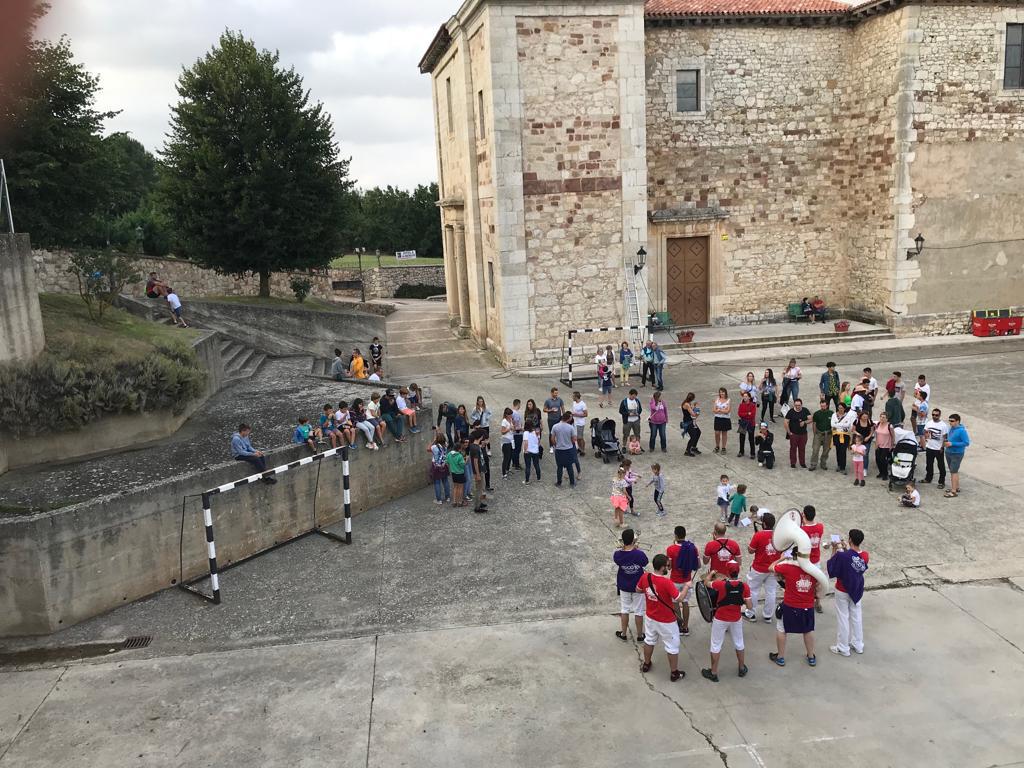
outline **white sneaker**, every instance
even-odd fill
[[[834,654],[846,657],[850,656],[850,651],[842,651],[837,645],[833,645],[829,647],[830,652]]]
[[[858,654],[863,654],[864,652],[864,648],[862,647],[860,648],[853,648],[854,651]]]
[[[549,453],[553,454],[554,452],[554,448],[552,447],[550,448],[549,449]]]
[[[743,610],[743,616],[749,621],[756,622],[757,620],[756,614],[750,610]]]

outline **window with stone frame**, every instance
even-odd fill
[[[1024,24],[1008,24],[1006,31],[1006,41],[1004,79],[1004,89],[1024,89]]]
[[[490,306],[493,308],[495,305],[495,290],[494,267],[493,262],[488,261],[488,265],[489,299]]]
[[[446,100],[448,131],[449,135],[454,133],[454,120],[451,77],[446,78],[445,88],[446,90]]]
[[[676,107],[678,112],[698,112],[702,111],[701,96],[701,71],[697,69],[681,69],[676,71]]]

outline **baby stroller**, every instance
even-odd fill
[[[903,485],[914,480],[914,476],[919,448],[917,441],[913,439],[902,439],[894,447],[889,471],[888,490],[892,491],[897,484]]]
[[[616,422],[611,418],[602,421],[596,418],[590,422],[591,429],[592,445],[595,457],[601,457],[605,463],[609,463],[611,456],[621,461],[623,457],[621,446],[616,436]]]

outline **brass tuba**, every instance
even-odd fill
[[[830,585],[828,577],[818,566],[811,563],[810,559],[811,545],[809,536],[801,527],[801,515],[798,509],[790,509],[781,515],[774,528],[772,540],[773,547],[779,552],[783,552],[791,548],[795,549],[796,557],[795,562],[804,572],[816,579],[821,588],[823,595]]]

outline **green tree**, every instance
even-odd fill
[[[103,191],[101,131],[104,121],[117,113],[97,111],[94,106],[99,80],[74,59],[68,39],[63,37],[57,42],[24,39],[22,53],[0,83],[0,155],[5,161],[16,228],[31,234],[36,243],[67,245],[82,242],[95,225],[96,213],[103,210],[105,195]],[[46,11],[42,5],[36,18]]]
[[[272,271],[325,267],[340,249],[343,228],[344,196],[348,186],[348,160],[340,160],[330,117],[319,103],[312,104],[297,72],[279,67],[279,54],[258,49],[240,34],[227,31],[208,54],[182,73],[177,86],[180,102],[173,108],[170,137],[163,151],[162,193],[183,255],[226,274],[253,272],[260,275],[260,296],[268,296]]]

